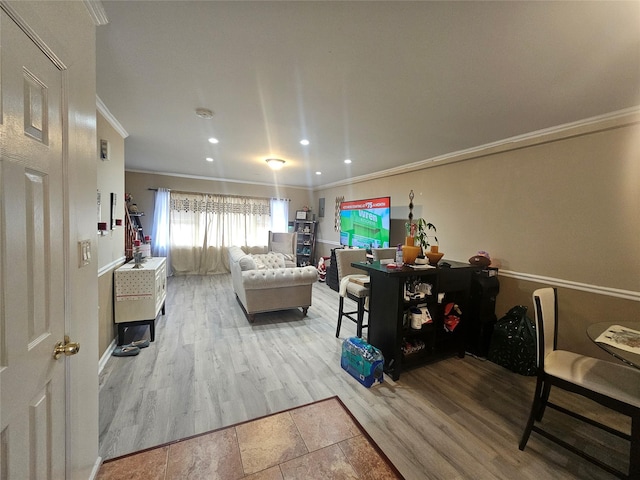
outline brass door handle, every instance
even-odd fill
[[[65,335],[63,341],[57,343],[54,348],[53,356],[56,360],[62,355],[69,356],[74,355],[78,353],[80,349],[80,344],[76,342],[69,342],[69,336]]]

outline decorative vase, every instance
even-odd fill
[[[403,259],[404,264],[412,265],[421,251],[421,247],[417,246],[409,245],[402,245]]]
[[[434,266],[437,265],[444,255],[444,253],[440,252],[435,252],[431,251],[424,254],[426,255],[426,256],[429,260],[429,264]]]

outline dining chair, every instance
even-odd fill
[[[395,260],[396,248],[372,248],[371,250],[373,258],[373,261],[377,261],[387,259]]]
[[[557,292],[555,288],[542,288],[533,292],[533,296],[537,334],[537,381],[530,414],[519,445],[520,450],[524,450],[532,430],[614,475],[623,478],[640,479],[640,370],[635,368],[563,350],[557,349],[558,311]],[[609,465],[551,433],[540,425],[546,406],[629,441],[630,445],[629,472],[625,473]],[[552,386],[578,394],[631,418],[631,434],[620,431],[573,411],[568,407],[555,404],[549,401],[549,394]]]
[[[336,333],[336,337],[339,337],[343,316],[356,323],[357,329],[357,336],[362,338],[362,330],[369,326],[363,324],[366,310],[366,301],[370,294],[370,289],[366,281],[368,275],[362,274],[362,270],[351,266],[351,262],[362,262],[366,261],[366,249],[336,249],[335,254],[337,267],[339,287],[339,304],[338,319]],[[355,301],[357,305],[357,310],[349,311],[344,311],[344,301],[345,297]]]

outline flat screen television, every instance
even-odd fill
[[[340,205],[340,243],[345,246],[361,248],[382,248],[389,247],[390,235],[390,197],[375,198],[351,201],[343,201]]]

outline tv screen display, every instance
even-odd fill
[[[350,201],[343,201],[340,205],[340,243],[345,246],[361,248],[384,248],[389,247],[390,235],[390,196],[369,199]]]

